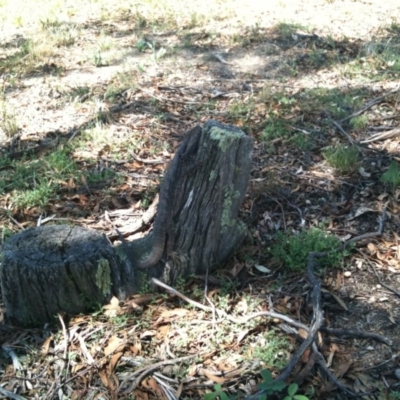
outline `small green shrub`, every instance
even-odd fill
[[[346,147],[348,146],[339,146],[335,148],[328,148],[323,152],[323,156],[324,156],[330,166],[338,170],[340,173],[345,174],[353,173],[358,170],[359,162],[359,153],[358,149],[354,146]]]
[[[290,135],[290,128],[288,124],[285,120],[274,117],[270,117],[267,121],[267,123],[261,136],[262,140],[268,144],[268,141],[273,140],[278,138],[287,137]]]
[[[391,186],[392,191],[393,191],[397,188],[400,183],[400,171],[398,163],[395,161],[393,159],[387,171],[382,175],[380,180],[384,183],[385,183]]]
[[[341,243],[339,239],[317,228],[311,228],[310,230],[304,231],[299,234],[294,235],[290,235],[280,232],[277,235],[275,244],[271,247],[270,252],[273,257],[278,261],[284,264],[287,269],[294,271],[300,271],[306,269],[308,254],[311,252],[323,252],[333,250],[339,247]],[[338,267],[345,253],[340,251],[334,251],[328,254],[322,259],[318,260],[319,266],[324,267],[331,266]]]

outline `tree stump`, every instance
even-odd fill
[[[55,226],[33,228],[13,236],[4,246],[0,277],[7,318],[14,324],[25,326],[39,325],[52,320],[58,311],[71,314],[85,312],[107,302],[114,294],[121,300],[136,292],[142,283],[154,277],[173,285],[177,278],[195,274],[202,274],[224,263],[245,237],[245,226],[237,217],[246,192],[250,173],[253,141],[238,128],[208,120],[203,127],[197,126],[187,133],[166,173],[160,189],[158,210],[152,232],[144,238],[116,247],[111,246],[105,236],[95,231],[77,227]]]

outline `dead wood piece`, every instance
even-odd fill
[[[339,337],[348,338],[354,338],[371,339],[385,344],[389,346],[392,345],[391,341],[387,338],[381,335],[375,333],[359,331],[358,330],[354,330],[335,328],[321,327],[320,330],[327,333],[332,334]]]
[[[395,128],[384,132],[381,132],[370,137],[360,142],[362,144],[366,144],[371,143],[377,141],[384,140],[400,135],[400,130],[399,128]]]

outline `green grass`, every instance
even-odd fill
[[[371,40],[367,41],[362,45],[358,56],[348,61],[343,67],[343,74],[346,78],[357,79],[360,81],[377,81],[397,79],[400,71],[400,37],[398,24],[393,22],[387,27],[382,28],[377,36]]]
[[[298,105],[306,112],[323,112],[328,114],[331,118],[338,119],[344,118],[354,110],[359,109],[363,103],[364,94],[361,90],[357,89],[350,91],[344,91],[339,89],[321,88],[315,88],[317,89],[306,90],[300,93],[298,97]]]
[[[70,150],[65,148],[63,149],[58,149],[41,158],[26,156],[24,160],[14,161],[4,158],[0,164],[0,196],[9,193],[14,204],[18,208],[22,209],[35,206],[44,207],[52,200],[58,198],[62,189],[66,187],[65,183],[70,181],[80,185],[82,176],[90,183],[118,178],[116,173],[108,170],[101,172],[81,171],[81,167],[71,158]]]
[[[271,247],[269,252],[275,260],[283,264],[284,268],[290,271],[305,271],[307,264],[307,259],[310,252],[324,252],[333,250],[339,248],[341,244],[340,240],[334,236],[327,233],[317,228],[312,228],[297,234],[288,234],[280,232],[277,235],[274,243]],[[339,267],[342,259],[346,253],[338,250],[328,254],[322,259],[318,260],[319,267]]]
[[[309,151],[314,149],[316,145],[312,138],[310,134],[306,134],[301,132],[293,135],[288,141],[288,142],[293,144],[302,151]]]
[[[14,110],[9,106],[7,105],[5,101],[0,101],[0,127],[3,131],[6,136],[10,138],[17,134],[20,130]]]
[[[359,164],[359,150],[354,146],[346,146],[342,145],[340,146],[327,148],[323,153],[324,157],[330,166],[334,168],[342,174],[349,174],[354,173],[358,170]]]
[[[281,22],[277,24],[276,24],[274,28],[274,31],[278,34],[284,39],[292,39],[293,41],[293,35],[297,33],[295,32],[301,31],[306,32],[308,31],[308,27],[302,24],[296,23]]]
[[[363,129],[367,126],[368,122],[368,116],[364,115],[360,115],[360,116],[355,117],[350,120],[350,126],[354,129],[359,130]]]

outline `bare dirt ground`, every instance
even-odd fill
[[[249,238],[227,267],[213,275],[209,297],[228,312],[242,314],[272,308],[308,325],[313,315],[305,271],[285,273],[285,266],[272,259],[268,250],[279,229],[295,234],[306,228],[322,227],[343,240],[379,230],[379,217],[386,213],[383,235],[357,242],[351,254],[342,261],[341,268],[328,268],[319,276],[323,284],[323,306],[326,326],[381,334],[391,340],[391,346],[362,338],[348,340],[325,333],[319,339],[321,350],[334,375],[351,391],[374,393],[367,398],[399,399],[400,299],[399,188],[383,184],[381,177],[393,159],[400,162],[398,132],[398,51],[400,47],[399,6],[397,1],[331,1],[205,2],[190,4],[178,1],[164,8],[152,3],[119,5],[84,2],[79,9],[70,3],[43,18],[36,4],[16,3],[0,8],[9,17],[21,5],[21,20],[5,17],[0,34],[0,83],[5,103],[14,110],[19,132],[10,138],[1,128],[2,156],[21,161],[21,154],[29,148],[40,156],[62,146],[71,146],[71,158],[84,170],[119,170],[124,181],[103,181],[92,186],[80,178],[62,183],[60,191],[44,205],[24,207],[15,205],[14,192],[0,192],[1,222],[3,233],[35,225],[39,217],[52,216],[106,232],[112,240],[115,225],[132,239],[143,234],[143,227],[137,228],[144,205],[152,201],[157,185],[184,132],[194,125],[212,119],[238,126],[255,138],[254,167],[242,217],[249,225]],[[0,357],[2,387],[28,398],[167,398],[159,380],[169,376],[177,397],[199,399],[218,382],[231,394],[240,393],[242,397],[255,391],[260,369],[279,370],[279,366],[259,355],[272,339],[265,332],[287,337],[286,348],[275,353],[287,361],[298,346],[299,335],[290,335],[262,319],[250,326],[231,328],[229,323],[214,324],[211,316],[186,307],[175,296],[140,296],[101,315],[71,318],[68,349],[63,348],[67,330],[24,331],[1,326],[1,341],[24,361],[18,370],[5,353]],[[71,46],[58,45],[34,58],[29,52],[18,59],[18,51],[38,32],[36,14],[50,36],[53,19],[77,33]],[[361,154],[358,167],[351,173],[341,173],[327,162],[323,152],[330,146],[356,144]],[[300,391],[310,398],[347,398],[314,366],[303,380]],[[168,359],[177,361],[159,368],[162,374],[133,384],[136,369]],[[194,278],[179,289],[202,301],[203,280]],[[307,353],[292,375],[293,380],[307,364]],[[349,123],[357,116],[364,116],[363,125]],[[202,355],[184,363],[179,356]],[[71,357],[67,364],[60,364],[67,350]],[[163,159],[161,164],[150,163],[155,159]]]

